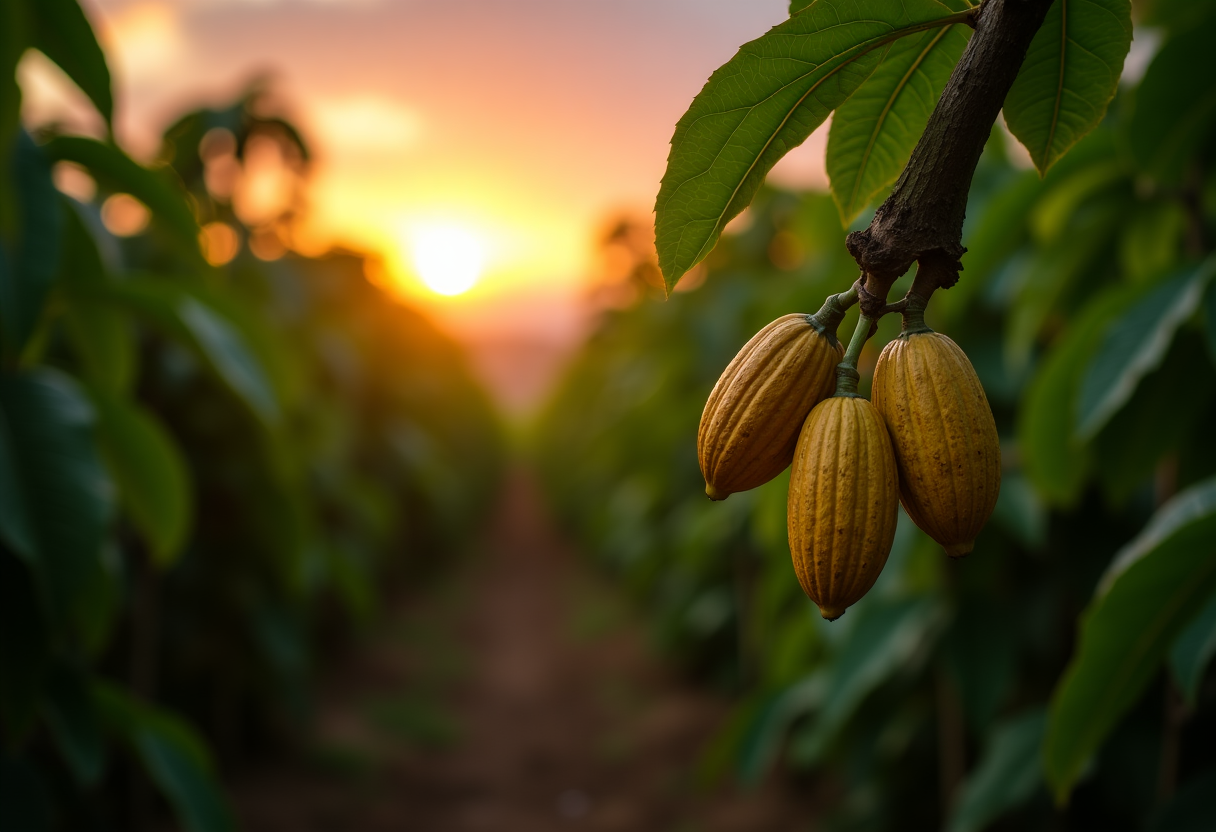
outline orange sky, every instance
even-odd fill
[[[473,319],[512,304],[533,309],[577,295],[590,268],[595,234],[612,211],[649,212],[662,173],[672,126],[713,69],[730,57],[739,46],[787,16],[787,0],[452,0],[83,0],[101,34],[116,78],[119,140],[138,157],[152,154],[160,128],[190,105],[227,102],[258,72],[270,71],[318,155],[311,192],[311,228],[316,246],[339,242],[382,251],[394,265],[407,293],[435,310]],[[475,289],[457,299],[441,299],[411,276],[407,253],[412,233],[426,225],[459,226],[477,236],[484,247],[485,273]],[[29,120],[52,116],[71,95],[36,58],[21,70]],[[820,136],[781,164],[786,181],[823,182]]]

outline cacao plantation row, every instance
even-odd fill
[[[856,310],[840,321],[824,298],[845,295],[858,276],[831,196],[764,189],[704,262],[704,282],[665,301],[647,281],[656,268],[639,259],[634,275],[643,299],[605,313],[544,413],[534,441],[551,498],[567,528],[629,592],[650,621],[655,644],[691,675],[736,697],[732,718],[707,744],[699,771],[707,784],[729,777],[754,784],[775,772],[801,779],[832,808],[819,828],[845,830],[980,829],[1170,830],[1216,828],[1211,795],[1216,789],[1216,384],[1216,124],[1205,104],[1216,91],[1210,44],[1216,22],[1212,9],[1164,2],[1152,23],[1159,47],[1140,78],[1124,83],[1101,124],[1042,176],[1019,159],[1003,126],[993,131],[970,189],[960,283],[934,293],[921,322],[911,307],[903,336],[897,314],[884,316],[857,359],[857,396],[832,396],[843,348],[831,335],[854,330]],[[891,294],[903,297],[910,275]]]
[[[0,391],[0,824],[7,831],[137,829],[168,807],[182,828],[203,832],[235,828],[215,775],[217,764],[292,739],[310,706],[314,666],[322,651],[374,623],[385,585],[425,574],[462,543],[494,486],[501,446],[492,412],[458,348],[424,319],[368,282],[362,257],[340,252],[314,258],[284,253],[301,206],[290,200],[257,220],[242,221],[232,206],[252,148],[277,160],[297,191],[308,171],[308,147],[288,122],[266,115],[267,103],[257,88],[228,108],[192,111],[167,129],[157,167],[140,166],[109,141],[22,132],[5,97],[0,282],[3,352]],[[39,48],[64,68],[110,119],[109,73],[86,20],[73,2],[23,4],[28,29],[5,30]],[[112,215],[125,201],[143,221],[116,237]]]

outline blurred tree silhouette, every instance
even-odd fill
[[[1212,801],[1200,799],[1216,765],[1216,679],[1210,669],[1216,642],[1216,287],[1216,127],[1210,34],[1216,21],[1212,8],[1162,1],[1146,21],[1164,33],[1163,43],[1138,88],[1121,92],[1103,123],[1043,176],[1010,163],[1000,129],[989,140],[969,196],[962,281],[934,299],[928,323],[962,344],[982,379],[1002,437],[1005,470],[997,512],[965,562],[953,563],[902,514],[891,558],[875,589],[836,624],[823,622],[796,582],[785,535],[786,477],[716,505],[706,500],[694,450],[698,419],[711,387],[736,350],[766,322],[791,311],[811,312],[857,277],[831,195],[760,190],[744,221],[707,256],[708,277],[702,289],[607,312],[548,407],[536,434],[549,492],[566,524],[648,609],[661,644],[687,668],[740,696],[733,719],[706,751],[703,774],[712,779],[728,771],[755,783],[780,759],[793,771],[814,774],[835,805],[825,829],[1063,829],[1150,830],[1216,828]],[[899,323],[887,318],[862,355],[863,379]]]
[[[0,219],[0,712],[3,745],[0,825],[19,830],[139,828],[148,822],[144,778],[154,783],[186,829],[209,832],[234,826],[214,775],[213,749],[230,758],[271,737],[290,738],[308,711],[313,663],[324,644],[373,620],[385,577],[419,575],[459,546],[493,490],[501,442],[489,402],[472,379],[461,351],[420,316],[368,282],[362,256],[338,252],[314,259],[291,253],[309,153],[296,128],[272,113],[258,83],[229,108],[191,112],[168,129],[158,165],[138,165],[112,142],[52,133],[32,138],[20,129],[12,67],[26,48],[39,48],[62,67],[110,121],[112,106],[106,62],[75,0],[5,3],[0,149],[5,160]],[[84,198],[70,198],[55,188],[56,175]]]

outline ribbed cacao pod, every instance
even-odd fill
[[[729,494],[754,488],[776,477],[791,463],[800,428],[813,407],[834,391],[835,367],[843,355],[843,348],[835,336],[836,322],[825,326],[818,315],[788,314],[770,323],[754,336],[731,361],[713,389],[703,411],[698,432],[698,458],[706,484],[706,494],[713,500],[725,499]]]
[[[873,402],[887,424],[899,471],[900,499],[911,519],[944,548],[950,557],[961,557],[972,551],[975,539],[995,507],[1000,487],[1001,455],[997,428],[980,380],[962,349],[950,338],[925,327],[917,315],[906,320],[904,332],[885,347],[876,366],[872,388]]]
[[[893,543],[898,513],[898,474],[888,434],[880,414],[868,400],[854,396],[833,396],[814,408],[801,431],[793,460],[787,507],[788,534],[794,567],[803,590],[819,606],[823,618],[835,620],[871,588],[885,564]]]

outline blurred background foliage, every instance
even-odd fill
[[[419,577],[459,551],[495,489],[503,447],[491,405],[472,377],[461,350],[420,315],[368,282],[364,257],[345,251],[309,258],[289,251],[309,167],[308,145],[256,83],[231,107],[190,112],[166,130],[160,159],[141,166],[110,141],[20,130],[13,67],[27,47],[39,48],[70,75],[109,123],[113,105],[105,60],[75,0],[4,3],[0,152],[4,174],[0,189],[0,619],[0,826],[14,830],[139,828],[148,817],[153,783],[188,831],[232,829],[233,822],[215,777],[215,763],[292,739],[309,710],[312,677],[319,656],[373,623],[387,587]]]
[[[1146,14],[1139,37],[1160,37],[1160,48],[1137,87],[1123,87],[1104,123],[1043,177],[1010,159],[1013,142],[995,129],[975,177],[963,240],[969,248],[959,285],[934,297],[927,321],[963,346],[984,383],[1001,434],[1004,466],[1000,503],[971,556],[954,564],[902,514],[892,555],[875,589],[838,622],[825,623],[801,592],[791,566],[785,528],[787,476],[718,504],[706,500],[694,450],[697,424],[709,390],[734,353],[766,322],[791,311],[811,312],[857,277],[829,195],[764,190],[701,267],[663,304],[652,253],[634,246],[631,271],[539,421],[535,443],[549,495],[567,529],[634,595],[666,653],[690,671],[740,697],[732,719],[707,750],[701,772],[708,782],[729,774],[755,784],[777,763],[814,783],[833,808],[823,829],[1050,829],[1171,830],[1216,828],[1216,677],[1209,666],[1216,646],[1216,148],[1216,69],[1211,48],[1216,12],[1211,5],[1160,1]],[[862,357],[863,387],[883,345],[900,331],[896,316],[886,317]],[[604,241],[620,260],[621,241],[644,235],[623,225]]]

